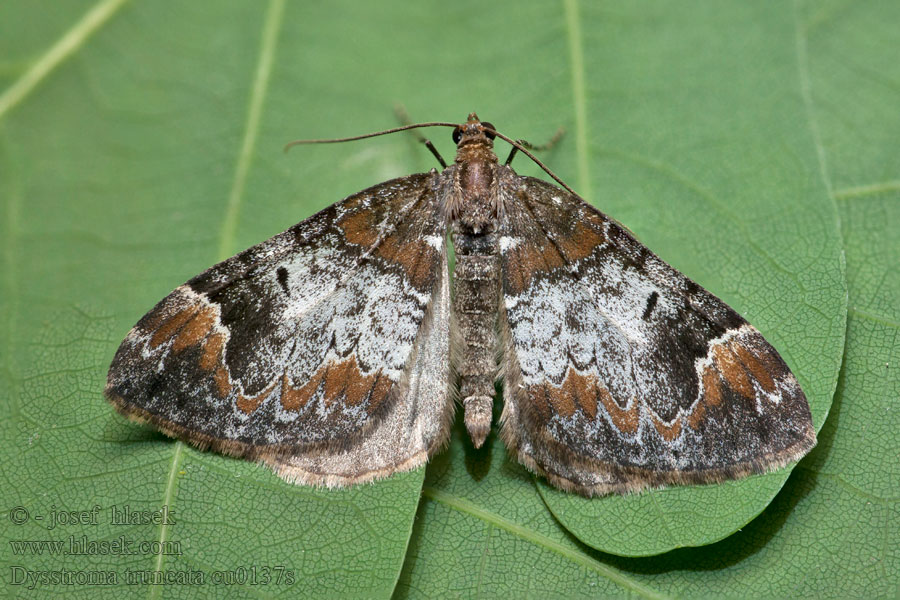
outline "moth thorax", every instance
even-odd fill
[[[457,181],[458,197],[455,203],[454,220],[463,225],[463,229],[476,233],[485,233],[493,230],[488,224],[496,221],[497,215],[495,196],[494,172],[495,164],[487,161],[475,161],[460,164],[457,171]]]
[[[458,146],[455,161],[457,164],[492,163],[496,164],[499,160],[493,150],[493,141],[482,135],[474,139],[466,140]]]

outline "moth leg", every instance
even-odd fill
[[[426,138],[418,130],[411,130],[411,132],[419,143],[423,143],[435,157],[438,161],[442,168],[447,168],[447,163],[433,144],[430,139]],[[399,104],[395,106],[395,113],[402,126],[403,125],[411,125],[412,122],[404,106]]]
[[[517,139],[516,143],[530,150],[537,151],[542,151],[549,150],[556,145],[565,133],[565,129],[561,126],[554,134],[549,141],[541,145],[535,145],[523,139]],[[507,166],[511,163],[518,150],[517,146],[513,146],[505,162]]]
[[[447,168],[447,164],[436,148],[431,141],[423,136],[418,135],[419,141],[425,144],[426,147],[428,148],[438,161],[442,168]]]

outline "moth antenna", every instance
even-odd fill
[[[427,138],[420,132],[417,131],[412,133],[420,144],[424,144],[429,151],[431,152],[443,169],[449,167],[443,157],[434,145],[431,140]],[[409,116],[403,103],[396,103],[394,109],[395,114],[401,124],[406,125],[413,124]]]
[[[578,194],[559,177],[554,173],[522,144],[493,129],[484,128],[485,131],[489,131],[497,137],[505,141],[528,157],[546,173],[566,190],[575,196],[581,198]],[[559,135],[557,134],[554,139]]]
[[[283,148],[286,153],[291,147],[298,145],[313,144],[340,143],[364,139],[419,128],[440,126],[443,127],[451,127],[455,128],[459,124],[446,122],[428,122],[426,123],[420,123],[401,126],[385,130],[356,136],[342,138],[328,139],[313,139],[297,140],[290,142]]]
[[[292,141],[285,145],[284,149],[285,153],[291,148],[298,145],[338,143],[360,140],[418,128],[431,127],[459,127],[457,123],[441,122],[428,122],[401,126],[380,131],[350,137],[327,139],[308,139]],[[487,128],[483,130],[491,133],[510,144],[529,158],[567,191],[580,198],[578,194],[522,144],[495,130]]]

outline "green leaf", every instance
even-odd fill
[[[78,596],[390,596],[410,597],[583,596],[891,596],[900,580],[896,397],[900,394],[898,370],[900,166],[896,3],[736,3],[454,3],[120,2],[39,3],[19,0],[0,5],[0,416],[3,510],[24,507],[32,517],[101,507],[97,524],[2,523],[2,578],[13,594],[36,597],[61,592]],[[393,126],[392,104],[403,101],[414,119],[460,120],[472,109],[510,135],[540,143],[564,125],[569,134],[541,159],[594,204],[632,229],[654,251],[746,315],[783,354],[811,399],[820,444],[788,477],[789,469],[741,482],[587,501],[551,490],[508,459],[496,434],[482,451],[474,451],[456,427],[450,448],[422,470],[350,491],[319,491],[288,485],[257,465],[195,450],[118,418],[101,397],[106,368],[126,330],[166,292],[219,259],[266,238],[348,194],[391,177],[430,169],[434,160],[409,137],[397,136],[331,147],[280,149],[293,138],[350,135]],[[89,582],[18,584],[14,568],[88,573],[205,574],[204,583],[177,581],[153,586]],[[9,541],[69,541],[70,537],[95,541],[167,541],[178,553],[39,555]],[[169,507],[175,523],[112,525],[107,511],[114,505],[140,511]],[[428,131],[445,156],[453,155],[448,133]],[[210,581],[215,571],[244,579],[231,585]],[[541,174],[519,156],[514,166],[522,174]]]

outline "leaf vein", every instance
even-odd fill
[[[900,322],[881,316],[876,315],[866,312],[854,307],[848,307],[848,313],[858,318],[896,329],[900,329]]]
[[[583,44],[577,0],[565,0],[564,5],[572,80],[572,89],[575,117],[575,141],[577,158],[578,184],[580,195],[589,201],[592,197],[589,173],[589,157],[587,123],[587,105],[585,85],[585,74]]]
[[[241,204],[253,154],[258,136],[263,106],[273,65],[279,30],[283,20],[284,0],[270,0],[261,38],[261,44],[245,125],[244,135],[235,170],[235,174],[227,202],[218,251],[219,258],[223,260],[233,253],[232,248]]]
[[[855,186],[834,191],[834,195],[837,200],[848,200],[878,195],[883,193],[900,191],[900,180],[893,180],[889,181],[881,182],[865,185]]]
[[[800,90],[811,136],[815,148],[822,180],[830,197],[834,198],[825,149],[822,142],[822,138],[818,123],[815,117],[812,94],[812,87],[810,75],[806,33],[801,25],[798,4],[795,0],[793,7],[795,27],[795,47]]]
[[[881,505],[888,505],[900,502],[900,497],[879,496],[860,488],[849,482],[840,475],[834,473],[822,472],[810,467],[799,464],[795,468],[812,473],[816,476],[833,482],[851,494],[865,499],[873,503]]]
[[[12,85],[0,97],[0,120],[30,94],[54,69],[80,49],[87,39],[114,15],[126,0],[104,0],[93,7],[48,50]]]
[[[161,507],[168,507],[171,511],[171,506],[177,492],[178,474],[180,470],[184,454],[185,444],[180,441],[176,441],[167,483]],[[159,546],[159,552],[157,553],[154,570],[158,572],[162,572],[163,562],[165,555],[164,549],[168,534],[168,523],[163,519],[160,525]],[[163,589],[162,584],[154,583],[150,590],[150,598],[159,598]]]
[[[640,596],[647,598],[668,598],[665,594],[646,585],[622,572],[563,545],[558,542],[509,520],[497,514],[479,507],[470,501],[431,487],[424,487],[423,495],[462,513],[478,518],[535,545],[556,553],[573,562],[600,574],[616,584]]]

